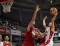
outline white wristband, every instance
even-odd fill
[[[33,29],[32,33],[35,37],[35,33]]]

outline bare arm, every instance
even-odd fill
[[[56,13],[55,11],[53,15],[55,16],[51,19],[51,29],[53,32],[55,28],[54,23],[58,14],[58,11],[56,11]],[[56,8],[56,10],[57,10],[57,9]]]
[[[46,24],[45,19],[46,21],[47,17],[46,15],[43,20],[43,26],[45,30],[46,28]]]
[[[40,8],[39,9],[39,5],[37,5],[36,9],[33,15],[32,19],[28,25],[27,30],[28,31],[30,30],[30,26],[31,28],[33,24],[33,21],[35,21],[37,12],[38,12]]]
[[[43,38],[45,34],[40,32],[40,31],[37,27],[36,30],[37,32],[34,33],[36,34],[35,37],[36,35],[35,39],[42,38]]]
[[[11,45],[12,46],[12,42]]]
[[[26,37],[26,32],[22,32],[21,35],[22,36]]]
[[[45,34],[47,33],[41,33],[41,31],[39,36],[37,37],[42,38],[47,35]]]
[[[44,38],[42,37],[46,36],[46,32],[43,33],[42,34],[38,28],[37,29],[38,34],[37,32],[38,36],[38,38]]]

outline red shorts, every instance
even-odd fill
[[[24,41],[23,45],[21,46],[34,46],[34,42],[30,41],[32,42]]]

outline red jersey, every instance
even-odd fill
[[[5,46],[11,46],[11,43],[9,41],[7,44],[6,40],[3,44]]]
[[[35,29],[31,28],[30,27],[30,32],[29,30],[26,34],[26,36],[23,46],[34,46],[34,38],[32,36],[32,31]]]

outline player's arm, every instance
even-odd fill
[[[36,29],[32,31],[32,36],[37,40],[39,38],[40,34],[40,30],[38,28],[34,28]]]
[[[47,16],[45,16],[43,20],[43,26],[45,30],[46,28],[46,22],[45,22],[47,18]]]
[[[38,28],[34,29],[36,30],[35,35],[35,39],[37,40],[41,35],[41,33],[39,29]]]
[[[38,28],[36,28],[37,33],[36,31],[35,33],[35,37],[36,35],[35,39],[42,38],[43,38],[43,32],[42,34]]]
[[[12,43],[10,43],[11,45],[12,46]]]
[[[22,32],[21,35],[22,36],[26,37],[26,32]]]
[[[38,12],[40,8],[39,9],[39,4],[38,6],[37,4],[36,9],[30,22],[28,25],[27,30],[28,31],[30,30],[30,26],[31,28],[33,24],[33,21],[35,21],[37,12]]]
[[[55,28],[54,23],[58,14],[57,10],[54,14],[54,16],[51,20],[51,31],[52,29],[53,33]]]
[[[35,37],[34,37],[36,41],[38,38],[40,37],[37,37],[35,34]]]
[[[37,27],[37,32],[39,33],[36,33],[39,39],[40,38],[44,38],[42,37],[46,36],[46,32],[43,33],[41,32],[40,31]]]
[[[56,15],[52,18],[51,23],[51,29],[54,30],[55,26],[54,27],[54,22],[56,18]]]
[[[42,38],[47,35],[45,34],[47,33],[41,33],[40,31],[40,36],[39,34],[38,38]]]

